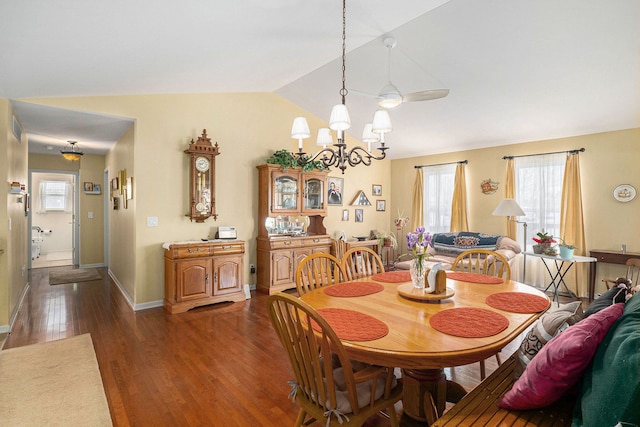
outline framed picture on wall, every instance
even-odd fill
[[[363,222],[363,209],[355,209],[355,222]]]
[[[93,183],[91,182],[84,182],[83,187],[84,185],[84,191],[87,192],[92,192],[94,188]]]
[[[349,219],[349,213],[348,209],[344,209],[342,215],[342,221],[348,221]]]
[[[119,182],[118,177],[115,177],[111,179],[111,190],[115,191],[119,190]]]
[[[382,187],[381,185],[373,184],[372,187],[372,195],[375,196],[381,196],[382,194]]]
[[[328,177],[328,190],[327,201],[328,205],[333,205],[342,206],[343,202],[342,201],[344,179],[336,177]]]
[[[386,201],[384,200],[377,200],[376,203],[376,211],[385,211],[386,209]]]

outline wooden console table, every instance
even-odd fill
[[[590,256],[598,259],[597,262],[590,265],[589,276],[589,302],[593,301],[595,293],[595,282],[597,267],[597,263],[604,263],[624,265],[628,259],[635,258],[640,258],[640,253],[623,253],[620,251],[615,251],[595,249],[590,251]]]

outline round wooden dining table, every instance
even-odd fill
[[[383,276],[370,276],[352,282],[376,283],[378,291],[365,295],[333,296],[326,290],[336,285],[317,289],[300,297],[321,313],[345,311],[368,315],[387,326],[389,332],[380,338],[351,340],[340,338],[351,358],[364,362],[384,366],[402,368],[404,389],[403,410],[409,417],[421,421],[426,421],[424,402],[425,393],[430,393],[438,416],[442,415],[447,401],[458,401],[466,392],[462,387],[446,379],[443,368],[464,365],[483,360],[495,354],[526,330],[550,305],[549,298],[542,292],[528,285],[511,280],[501,283],[486,284],[448,278],[446,284],[448,297],[440,299],[436,296],[428,296],[424,299],[424,293],[418,292],[412,297],[412,285],[404,282],[390,282],[376,279]],[[452,322],[451,326],[460,330],[446,333],[432,327],[432,321],[465,312],[457,309],[472,309],[479,314],[468,321]],[[474,328],[483,329],[485,325],[503,329],[496,333],[494,329],[489,336],[475,336]],[[502,296],[511,297],[506,299],[502,306],[490,303]],[[362,327],[361,322],[352,322],[353,326]],[[527,308],[529,299],[536,303]],[[484,321],[483,315],[490,315]],[[344,287],[349,285],[337,284]]]

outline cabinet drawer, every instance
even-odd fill
[[[181,259],[188,258],[205,257],[211,255],[211,248],[208,246],[188,246],[186,247],[172,247],[166,251],[166,257],[172,259]]]
[[[280,239],[276,240],[272,240],[270,241],[271,249],[287,249],[301,247],[301,241],[297,239]]]
[[[243,254],[244,252],[244,243],[230,243],[228,244],[221,244],[213,246],[212,249],[213,255],[220,256],[220,255]]]
[[[331,238],[328,236],[316,236],[314,237],[309,237],[305,238],[302,242],[302,245],[306,247],[313,246],[324,246],[331,245]]]

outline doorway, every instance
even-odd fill
[[[29,216],[30,232],[28,246],[30,250],[30,268],[38,268],[71,265],[79,264],[77,218],[78,195],[77,188],[78,172],[42,171],[29,170],[29,188],[31,192],[31,210]]]

